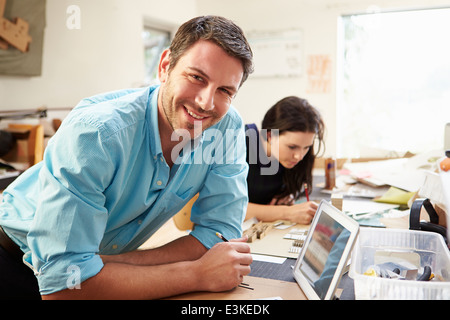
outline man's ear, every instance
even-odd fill
[[[170,58],[170,51],[169,49],[165,49],[161,55],[161,56],[158,68],[158,77],[161,83],[163,83],[167,80],[168,72],[169,74]]]
[[[266,130],[266,140],[269,144],[270,143],[271,137],[271,130]]]

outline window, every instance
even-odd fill
[[[450,121],[450,42],[447,37],[450,26],[450,8],[342,16],[343,42],[343,62],[341,78],[340,98],[338,102],[338,156],[347,157],[370,156],[369,150],[381,150],[418,153],[444,148],[444,125]]]
[[[157,71],[159,61],[161,54],[170,44],[170,31],[159,30],[159,29],[148,27],[144,27],[144,31],[142,32],[142,36],[144,44],[145,71],[145,84],[152,85],[158,82]]]

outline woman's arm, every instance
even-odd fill
[[[246,216],[246,220],[250,219],[254,217],[261,221],[265,221],[270,222],[280,220],[285,220],[290,221],[301,224],[310,224],[318,207],[318,205],[314,202],[310,201],[299,204],[289,205],[275,205],[271,204],[265,205],[250,203],[248,204]]]

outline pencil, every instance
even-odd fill
[[[228,241],[223,235],[218,232],[216,232],[216,235],[225,242],[229,242]]]
[[[308,188],[307,184],[305,183],[304,185],[306,198],[308,202],[310,201],[309,197]]]
[[[254,288],[248,286],[248,284],[247,284],[242,283],[238,285],[238,287],[245,288],[245,289],[254,290]]]

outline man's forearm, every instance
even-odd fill
[[[81,283],[81,289],[65,290],[42,297],[45,299],[156,299],[194,291],[220,291],[229,290],[237,286],[250,271],[250,265],[252,261],[250,250],[245,238],[237,239],[232,239],[228,242],[220,242],[208,251],[196,238],[188,236],[177,240],[160,248],[134,254],[108,257],[104,258],[104,267],[98,274]],[[127,261],[123,262],[112,261],[112,259]],[[153,265],[145,265],[150,261]],[[132,261],[139,258],[141,261]],[[176,262],[172,260],[183,260]]]
[[[196,239],[190,235],[175,240],[159,248],[132,252],[110,256],[102,256],[104,266],[100,273],[82,283],[81,290],[66,290],[44,297],[50,299],[92,299],[149,299],[160,298],[195,290],[198,281],[194,281],[196,274],[192,266],[192,260],[197,260],[206,252],[206,248]]]
[[[195,238],[188,235],[175,240],[161,247],[147,250],[138,250],[118,255],[106,256],[102,256],[102,259],[105,264],[113,262],[136,265],[157,265],[181,261],[185,261],[194,260],[199,258],[208,250]]]
[[[43,296],[43,299],[63,299],[67,300],[78,299],[131,299],[136,300],[161,298],[197,290],[197,286],[199,282],[197,278],[196,263],[189,261],[157,266],[139,266],[127,264],[115,263],[107,263],[97,275],[81,283],[80,289],[68,289],[52,294]]]

